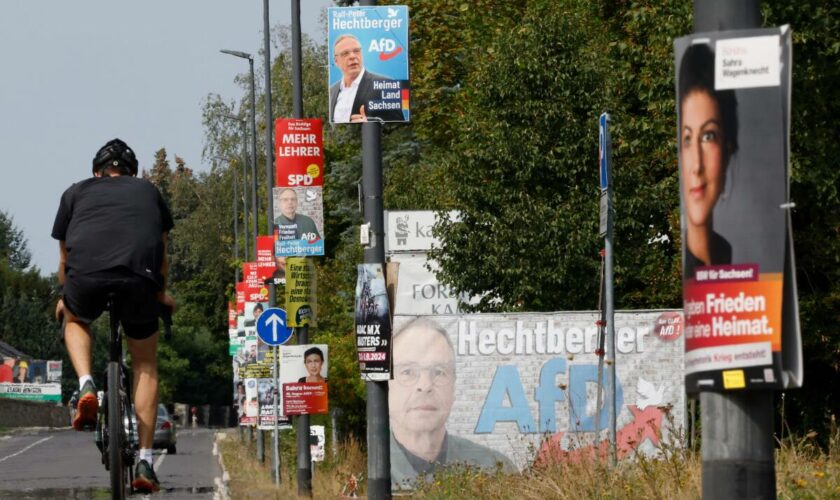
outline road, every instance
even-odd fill
[[[0,437],[0,499],[109,498],[109,476],[101,462],[101,455],[95,445],[93,434],[76,432],[71,429],[19,431]],[[221,473],[217,458],[213,456],[213,431],[209,429],[178,429],[177,454],[171,455],[162,450],[155,450],[155,470],[161,483],[161,492],[153,498],[162,496],[171,499],[208,499],[219,498],[215,486]],[[146,495],[134,494],[132,498],[142,498]]]

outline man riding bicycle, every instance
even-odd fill
[[[117,314],[127,338],[133,374],[133,399],[135,403],[140,447],[133,488],[143,491],[158,491],[159,484],[153,468],[152,449],[158,402],[157,350],[159,303],[171,309],[175,307],[175,300],[165,293],[168,264],[166,253],[167,234],[173,227],[172,216],[158,189],[145,179],[137,178],[138,164],[135,154],[122,140],[114,139],[103,146],[93,159],[93,177],[74,184],[63,193],[51,235],[60,242],[59,282],[64,288],[56,309],[56,317],[65,319],[64,340],[71,361],[79,379],[80,391],[73,426],[76,430],[92,430],[96,423],[98,407],[96,387],[92,375],[92,339],[90,325],[106,308],[109,294],[114,294]]]

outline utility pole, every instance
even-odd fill
[[[265,141],[266,162],[267,220],[267,235],[273,234],[274,226],[273,203],[273,188],[274,184],[273,165],[273,148],[272,144],[273,118],[271,99],[271,67],[270,44],[269,0],[263,0],[263,39],[264,43],[265,103],[266,134]],[[275,422],[273,434],[273,446],[272,461],[275,484],[280,485],[280,468],[281,458],[279,452],[279,431],[278,426],[279,412],[275,411]],[[269,307],[274,307],[276,303],[276,293],[275,286],[272,282],[269,286]],[[277,350],[275,348],[275,373],[273,374],[275,382],[275,392],[279,390],[276,354]],[[254,155],[257,146],[254,142]]]
[[[704,499],[737,498],[776,498],[773,427],[774,413],[774,393],[769,390],[748,390],[750,391],[700,392],[702,460],[702,495]],[[724,0],[694,0],[694,33],[755,28],[761,27],[760,0],[743,0],[736,2]]]
[[[311,452],[309,443],[310,437],[310,425],[309,414],[297,416],[297,475],[298,495],[312,497],[312,471]],[[301,26],[300,21],[300,0],[291,0],[292,42],[293,107],[293,118],[303,118]],[[308,344],[308,326],[300,326],[296,328],[298,345]]]
[[[366,381],[366,390],[367,441],[368,447],[368,499],[391,499],[390,450],[390,436],[388,398],[388,381]],[[384,231],[383,177],[381,151],[381,125],[378,121],[362,123],[363,174],[362,179],[364,198],[364,219],[371,231],[371,244],[364,251],[364,263],[379,263],[385,271]],[[376,0],[360,0],[360,6],[376,6]]]

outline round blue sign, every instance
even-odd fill
[[[283,309],[277,308],[267,308],[259,317],[256,323],[256,330],[259,337],[264,343],[274,346],[284,344],[291,338],[293,332],[292,328],[287,327],[287,320],[286,313]]]

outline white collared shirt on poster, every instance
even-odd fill
[[[359,110],[353,110],[352,108],[359,86],[361,80],[364,74],[365,70],[363,69],[350,85],[349,87],[345,86],[343,77],[340,81],[340,85],[333,116],[333,121],[337,123],[345,123],[350,122],[351,114],[358,114]]]

